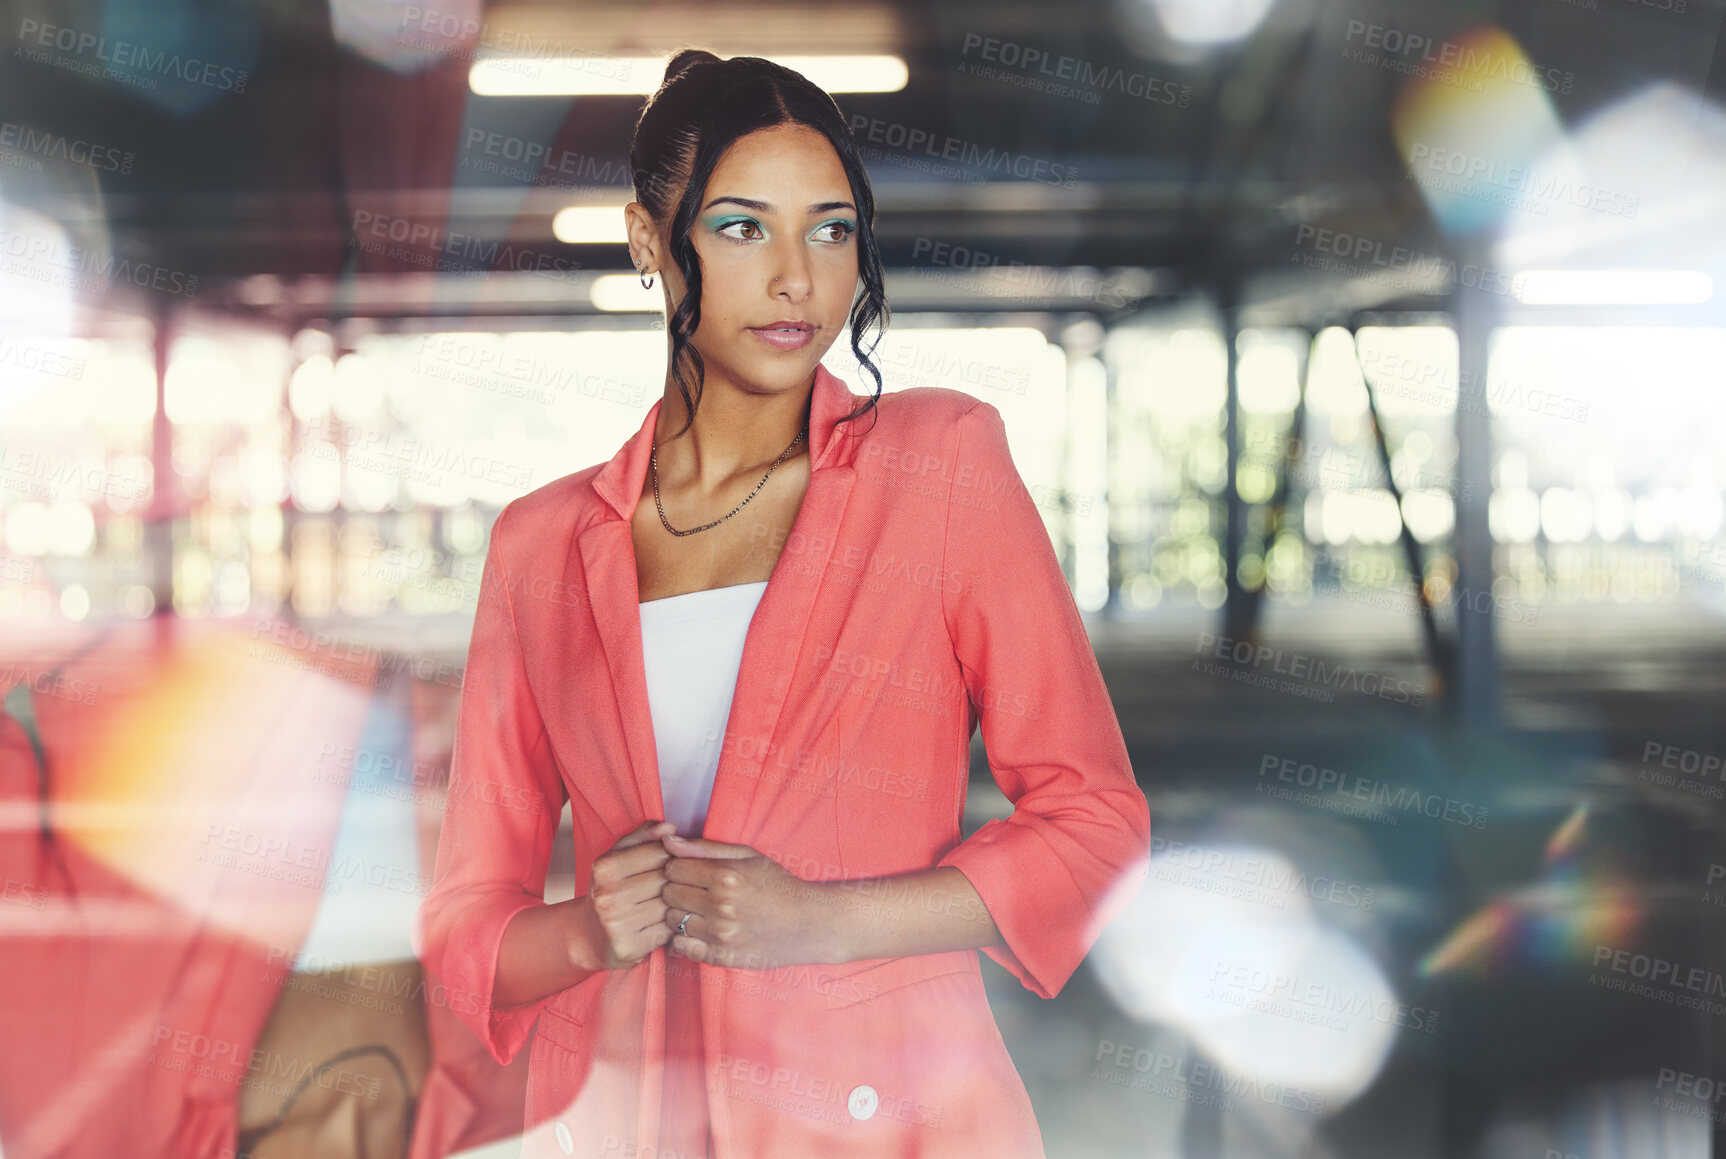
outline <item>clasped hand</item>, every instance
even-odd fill
[[[834,961],[822,883],[803,881],[769,857],[745,845],[678,837],[669,821],[641,825],[595,862],[590,897],[606,964],[613,968],[638,961],[661,944],[693,961],[746,969],[767,969],[785,965]]]

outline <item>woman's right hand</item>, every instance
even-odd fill
[[[581,963],[589,969],[617,969],[634,965],[670,940],[671,932],[664,922],[666,907],[660,895],[666,881],[664,866],[671,859],[660,838],[675,832],[675,825],[665,821],[649,821],[621,837],[608,851],[594,860],[588,892],[580,909],[588,961]]]

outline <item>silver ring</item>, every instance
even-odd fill
[[[692,914],[687,911],[676,927],[676,933],[680,935],[685,935],[687,923]]]

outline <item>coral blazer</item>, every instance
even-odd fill
[[[806,880],[873,879],[955,865],[977,890],[1005,941],[984,951],[1039,997],[1052,998],[1146,877],[1150,816],[1087,636],[1037,508],[1014,467],[998,410],[962,392],[923,387],[881,396],[873,415],[836,423],[864,399],[818,367],[810,406],[810,485],[789,536],[761,544],[780,553],[747,634],[703,836],[754,847]],[[449,988],[449,1004],[505,1064],[531,1039],[524,1155],[657,1156],[664,1053],[666,971],[697,965],[662,948],[631,968],[602,972],[535,1003],[501,1008],[490,1000],[502,934],[515,913],[540,905],[563,802],[572,806],[577,896],[585,894],[593,860],[646,820],[664,816],[642,652],[631,520],[646,473],[658,404],[612,460],[555,481],[507,505],[492,528],[466,671],[435,877],[416,931],[426,966]],[[713,1146],[718,1159],[825,1156],[1042,1157],[1042,1142],[1028,1097],[991,1015],[975,949],[759,971],[699,964]],[[980,724],[993,776],[1014,810],[961,841],[971,736]]]

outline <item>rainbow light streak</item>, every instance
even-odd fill
[[[1587,869],[1584,841],[1589,805],[1579,805],[1551,835],[1544,850],[1540,882],[1506,893],[1473,913],[1419,963],[1418,973],[1426,977],[1447,973],[1488,976],[1504,972],[1513,966],[1539,966],[1584,959],[1596,944],[1623,944],[1633,933],[1641,914],[1633,892],[1622,882],[1602,869]]]

